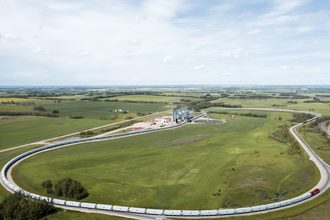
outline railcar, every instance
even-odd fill
[[[200,216],[200,211],[198,210],[182,210],[182,213],[180,213],[184,216]]]
[[[146,208],[139,208],[133,207],[129,207],[129,212],[140,214],[145,214],[146,212]]]
[[[96,207],[96,209],[104,210],[109,211],[113,210],[112,209],[112,205],[101,204],[97,204]]]
[[[65,205],[73,207],[80,207],[80,202],[70,201],[65,201]]]
[[[91,203],[81,202],[80,207],[85,208],[91,209],[95,209],[96,208],[96,204],[95,203]]]
[[[251,207],[251,211],[254,212],[262,211],[267,209],[267,206],[263,205],[261,205],[257,206]]]
[[[112,206],[112,210],[115,211],[124,212],[128,212],[129,207],[123,206],[114,206],[116,205]]]
[[[238,208],[234,211],[238,214],[245,213],[250,213],[251,211],[251,207],[246,207],[242,208]]]
[[[218,212],[219,215],[231,215],[236,213],[235,209],[219,209]]]
[[[164,210],[164,215],[169,216],[181,216],[182,210]]]
[[[57,199],[55,197],[52,201],[53,204],[60,205],[65,205],[65,203],[66,201],[61,199]]]
[[[218,210],[201,210],[200,213],[201,216],[214,216],[218,215]]]
[[[146,211],[146,214],[157,215],[163,215],[164,211],[165,210],[157,209],[149,209],[149,207]]]

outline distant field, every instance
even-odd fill
[[[39,193],[44,193],[39,183],[49,178],[54,181],[63,177],[72,177],[82,182],[90,192],[90,196],[84,200],[89,201],[134,206],[161,208],[196,209],[209,209],[223,207],[235,207],[273,202],[277,194],[282,199],[289,198],[310,189],[318,179],[318,172],[314,166],[308,159],[298,155],[288,155],[288,145],[273,140],[269,136],[273,130],[292,115],[281,113],[283,120],[278,120],[279,113],[269,113],[269,117],[265,119],[236,116],[233,120],[226,115],[213,115],[213,117],[226,118],[228,123],[217,125],[190,125],[178,129],[151,134],[104,142],[85,144],[42,154],[29,159],[20,164],[14,171],[14,178],[23,188]]]
[[[324,115],[330,115],[330,104],[326,103],[303,103],[304,99],[273,99],[275,98],[269,99],[250,99],[228,98],[221,98],[214,101],[212,101],[216,103],[218,102],[222,102],[226,104],[238,105],[238,104],[243,106],[244,107],[263,107],[274,108],[295,109],[313,111],[319,112],[320,113]],[[291,104],[287,102],[289,101],[294,101],[299,102],[296,104]]]
[[[143,112],[146,113],[152,113],[166,110],[165,104],[159,103],[137,103],[115,102],[106,102],[100,101],[96,102],[88,101],[67,101],[65,102],[48,104],[43,106],[50,111],[55,110],[59,110],[61,117],[80,116],[87,118],[98,118],[96,119],[105,118],[109,118],[117,114],[113,110],[120,109],[125,110],[131,113]]]
[[[168,102],[166,103],[180,102],[181,99],[188,99],[193,101],[196,100],[200,100],[197,96],[196,98],[190,97],[171,96],[163,96],[145,95],[127,95],[123,96],[118,96],[110,99],[115,99],[127,101],[131,101],[150,102]]]

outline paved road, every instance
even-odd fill
[[[328,135],[329,138],[330,136],[330,121],[324,121],[323,123],[322,121],[319,125],[322,130]]]
[[[309,198],[300,202],[279,208],[274,208],[269,210],[263,211],[256,211],[248,213],[240,214],[234,214],[229,216],[233,217],[234,216],[251,215],[270,212],[288,208],[302,204],[315,198],[325,192],[330,186],[330,170],[329,165],[324,162],[312,149],[302,138],[298,133],[297,129],[304,124],[311,122],[321,116],[315,113],[307,112],[292,110],[272,109],[262,108],[242,108],[236,109],[230,108],[230,110],[246,110],[269,111],[276,111],[294,113],[309,113],[315,116],[312,120],[307,121],[303,123],[300,123],[290,128],[291,133],[299,143],[309,156],[311,161],[313,161],[319,170],[321,175],[321,177],[318,183],[315,187],[320,188],[321,192],[315,196]],[[165,216],[156,217],[152,216],[139,215],[131,213],[119,213],[126,217],[138,219],[145,219],[165,217]],[[8,173],[8,180],[13,184],[15,184],[12,179],[10,174],[11,169],[18,163],[23,160],[20,160],[10,167],[10,171]],[[82,208],[73,208],[76,210],[84,212],[91,212],[91,210]],[[174,218],[207,218],[202,216],[190,217],[186,217],[178,216]],[[113,212],[100,211],[101,213],[106,214],[113,214]],[[226,216],[210,216],[209,218],[215,218],[224,217]],[[71,144],[67,145],[63,145],[55,149],[69,146],[75,144]],[[73,209],[71,207],[58,206],[65,209]],[[131,134],[126,136],[139,135],[137,134]],[[112,140],[111,136],[106,140]],[[100,212],[97,210],[93,210],[93,212]],[[225,107],[220,109],[226,109]],[[93,142],[92,140],[87,142]],[[157,132],[155,131],[149,131],[152,132]]]

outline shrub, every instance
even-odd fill
[[[39,111],[45,112],[47,110],[42,106],[36,106],[35,105],[34,110]]]
[[[48,179],[41,183],[41,186],[45,189],[47,194],[53,194],[53,185],[51,181],[51,180]]]
[[[73,198],[79,200],[85,198],[89,195],[88,191],[82,185],[80,182],[71,178],[66,178],[59,180],[55,185],[55,195],[58,196],[70,198]]]

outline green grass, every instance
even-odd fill
[[[320,113],[324,115],[330,115],[330,105],[325,103],[306,103],[302,102],[306,99],[274,99],[276,98],[268,99],[249,99],[229,98],[221,98],[214,101],[212,102],[223,102],[226,104],[241,105],[244,107],[249,107],[254,108],[261,107],[274,108],[295,109],[311,111],[314,111]],[[296,104],[292,104],[286,103],[291,100],[299,102]],[[275,105],[277,106],[272,106]]]
[[[113,122],[109,120],[85,119],[54,118],[43,117],[23,116],[19,117],[5,117],[0,120],[0,149],[4,149],[45,139],[54,137],[78,131],[102,125],[107,124]]]
[[[42,154],[28,159],[14,169],[14,178],[23,188],[39,193],[43,193],[40,183],[44,180],[49,178],[54,181],[63,177],[72,177],[82,182],[90,192],[90,196],[84,201],[98,202],[122,205],[159,208],[198,209],[209,209],[227,206],[235,207],[273,202],[276,193],[286,193],[281,199],[292,197],[311,188],[318,180],[318,171],[309,160],[298,155],[288,155],[288,145],[270,139],[269,134],[282,123],[272,112],[269,118],[265,119],[242,117],[237,117],[221,125],[191,125],[173,130],[111,141],[80,145]],[[283,118],[289,118],[290,114],[281,113]]]
[[[0,149],[3,149],[58,136],[91,128],[127,119],[129,117],[137,117],[137,112],[152,113],[164,110],[168,108],[162,103],[133,103],[117,102],[113,103],[103,102],[79,101],[63,101],[60,103],[55,103],[51,101],[39,100],[39,101],[43,102],[43,106],[50,112],[55,109],[60,111],[59,117],[55,118],[26,116],[12,117],[0,116]],[[0,111],[33,111],[33,106],[11,105],[0,105]],[[121,109],[130,111],[126,114],[122,114],[113,112],[114,109]],[[70,119],[70,116],[82,116],[84,119]]]
[[[48,216],[44,219],[51,220],[64,220],[62,219],[71,220],[82,220],[80,219],[89,220],[123,220],[127,218],[105,215],[97,214],[88,214],[79,212],[67,211],[60,210],[54,214]]]
[[[112,110],[119,109],[126,110],[132,113],[143,112],[148,113],[152,113],[166,110],[165,104],[159,103],[134,103],[118,102],[88,101],[63,101],[60,103],[55,103],[44,105],[44,106],[49,112],[55,109],[60,111],[60,116],[63,117],[78,116],[82,116],[86,118],[94,118],[98,119],[103,118],[108,118],[117,114]]]
[[[316,128],[311,128],[304,126],[303,128],[299,130],[302,136],[307,142],[326,163],[330,164],[330,142],[328,138],[319,130]]]

